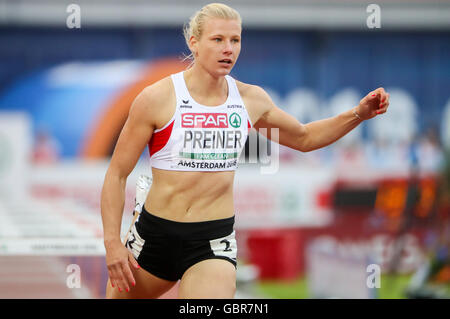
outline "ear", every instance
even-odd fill
[[[197,54],[198,48],[198,40],[194,37],[196,36],[191,36],[189,41],[190,47],[190,49],[194,56],[198,55]]]

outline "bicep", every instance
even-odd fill
[[[154,127],[150,117],[148,105],[149,101],[147,100],[145,95],[142,93],[137,96],[132,105],[127,119],[123,127],[118,139],[111,159],[109,171],[113,172],[121,177],[126,177],[131,173],[150,139],[153,133]]]
[[[276,106],[274,104],[268,111],[261,116],[257,123],[255,123],[254,128],[258,130],[258,132],[265,136],[269,139],[282,145],[298,150],[302,150],[302,139],[306,132],[306,127],[294,117]]]

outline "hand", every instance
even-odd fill
[[[106,262],[108,270],[109,277],[113,288],[117,286],[120,292],[123,290],[129,293],[130,289],[130,285],[135,286],[136,283],[133,274],[131,270],[130,265],[136,269],[139,269],[140,267],[131,252],[118,240],[112,243],[105,244],[106,252]]]
[[[359,104],[355,110],[361,119],[364,120],[370,119],[378,115],[386,112],[388,108],[389,104],[389,93],[385,92],[384,88],[381,87],[371,92],[361,100]]]

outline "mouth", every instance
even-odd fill
[[[225,65],[230,65],[232,64],[232,60],[230,59],[221,59],[223,60],[219,60],[218,62]]]

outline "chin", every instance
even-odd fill
[[[229,75],[231,72],[232,68],[228,69],[222,68],[218,68],[220,69],[217,69],[211,72],[214,76],[222,76]]]
[[[224,75],[229,75],[231,73],[231,69],[227,69],[229,70],[220,70],[221,75],[226,76]]]
[[[232,69],[234,65],[233,64],[230,68],[226,68],[218,66],[214,64],[208,64],[204,63],[206,64],[200,64],[201,68],[210,74],[211,76],[216,77],[222,77],[230,74]]]

